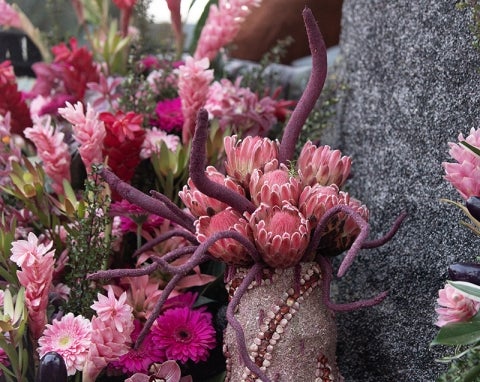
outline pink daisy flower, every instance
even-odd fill
[[[108,297],[98,293],[98,300],[90,307],[96,311],[98,317],[103,321],[113,321],[115,327],[118,332],[123,332],[126,327],[128,328],[131,326],[132,318],[132,309],[126,302],[127,296],[126,292],[121,294],[118,300],[115,297],[113,288],[109,284],[108,289]]]
[[[190,360],[197,362],[206,360],[210,350],[214,348],[216,344],[215,338],[216,334],[211,322],[212,320],[211,314],[202,310],[192,310],[187,307],[175,308],[168,310],[156,320],[156,323],[152,329],[152,337],[153,341],[158,348],[165,350],[167,359],[180,361],[184,363]]]
[[[92,329],[90,321],[82,316],[74,316],[73,313],[69,313],[59,320],[54,320],[52,324],[47,324],[42,337],[38,340],[39,346],[38,350],[40,357],[49,352],[54,351],[61,355],[66,363],[68,375],[74,375],[77,371],[82,371],[84,366],[85,362],[91,342],[91,337]]]

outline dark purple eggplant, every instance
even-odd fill
[[[476,196],[472,196],[467,199],[467,200],[465,204],[469,212],[476,220],[480,221],[480,197]]]
[[[48,352],[41,358],[37,372],[35,382],[67,382],[67,378],[68,378],[66,365],[64,360],[58,353],[54,352]]]
[[[449,266],[448,271],[449,279],[453,281],[464,281],[472,283],[480,286],[480,264],[476,263],[456,263]]]

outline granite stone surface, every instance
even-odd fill
[[[436,332],[434,310],[438,289],[444,285],[448,265],[453,262],[474,259],[478,254],[478,238],[457,223],[464,216],[457,208],[438,201],[441,197],[460,200],[460,196],[443,178],[442,162],[449,160],[447,141],[456,141],[459,132],[468,133],[470,128],[480,128],[480,53],[472,47],[473,38],[469,29],[472,13],[456,9],[454,0],[395,1],[375,0],[344,0],[340,50],[341,59],[337,69],[338,78],[344,86],[336,115],[336,130],[323,141],[341,149],[343,153],[353,157],[353,178],[346,184],[350,193],[368,206],[371,213],[371,238],[377,237],[386,232],[395,218],[404,209],[409,216],[394,239],[380,249],[364,250],[343,279],[337,281],[336,301],[350,301],[370,297],[384,290],[389,290],[389,298],[376,307],[337,315],[339,367],[347,382],[435,381],[443,369],[434,359],[446,352],[428,346]]]

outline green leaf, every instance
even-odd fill
[[[465,141],[464,141],[459,142],[459,143],[471,150],[475,154],[480,156],[480,148],[474,146],[470,144]]]
[[[448,281],[448,283],[461,292],[467,297],[476,301],[480,301],[480,286],[474,284],[469,282],[461,281]]]
[[[465,373],[461,376],[461,382],[473,382],[477,381],[477,377],[480,376],[480,365],[476,365],[476,366],[470,369]]]
[[[472,344],[480,340],[480,319],[476,316],[468,322],[451,323],[441,327],[437,335],[431,343],[431,346],[436,345],[467,345]]]

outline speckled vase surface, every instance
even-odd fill
[[[276,382],[309,381],[321,382],[328,381],[343,381],[336,364],[336,346],[337,334],[334,313],[322,303],[321,272],[320,267],[315,263],[303,263],[296,268],[264,270],[261,282],[256,281],[250,285],[248,292],[243,296],[234,316],[243,327],[246,345],[251,359],[262,369],[271,380]],[[239,349],[236,332],[228,325],[224,338],[224,350],[227,361],[227,369],[226,382],[242,382],[257,381],[256,376],[244,365]],[[227,282],[227,290],[232,297],[247,271],[239,269],[231,281]]]

